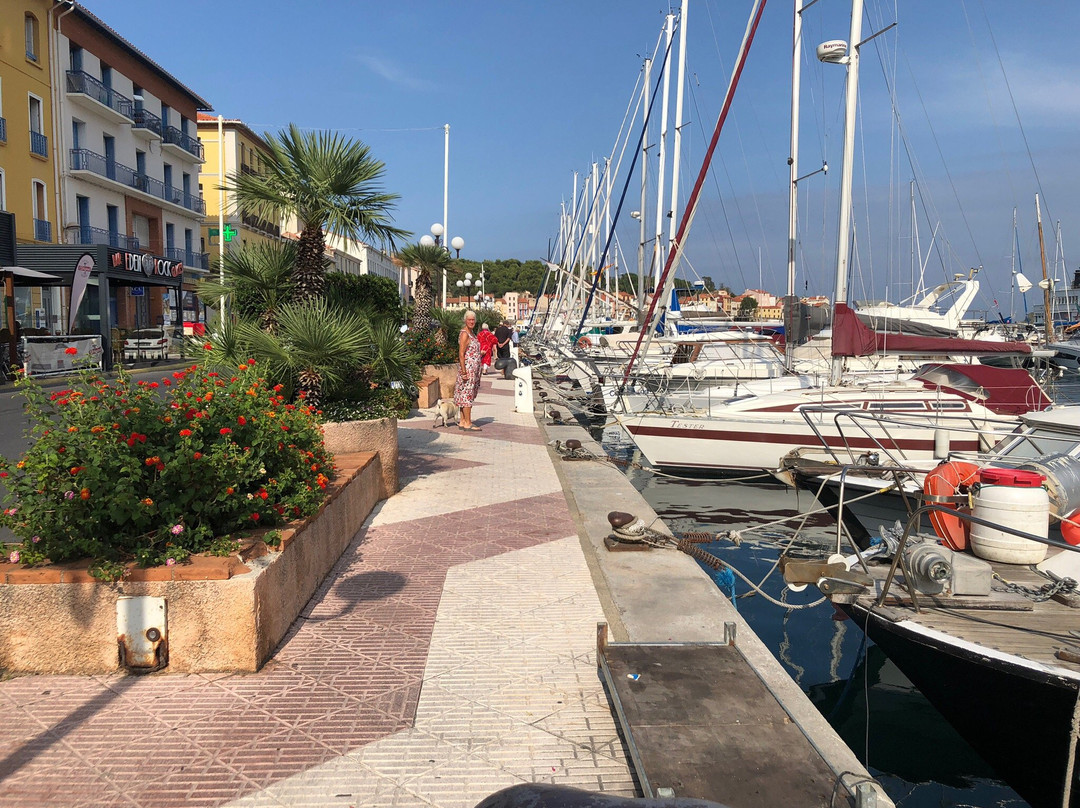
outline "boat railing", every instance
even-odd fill
[[[896,429],[934,430],[935,437],[943,430],[951,443],[953,433],[968,433],[977,436],[984,443],[998,426],[1008,431],[1015,427],[1015,421],[1010,419],[994,419],[980,416],[933,413],[933,421],[921,417],[905,416],[895,412],[874,412],[827,405],[800,408],[799,412],[827,453],[837,464],[854,463],[871,451],[876,451],[896,465],[904,465],[910,459],[895,434]],[[833,447],[818,427],[824,418],[815,419],[811,416],[825,416],[830,415],[843,447]],[[845,433],[842,421],[846,421],[873,444],[873,448],[853,447],[851,437]]]
[[[944,505],[934,504],[925,504],[915,509],[909,518],[903,530],[888,573],[885,578],[875,604],[876,609],[882,607],[887,597],[898,568],[904,572],[904,582],[916,614],[921,611],[914,584],[914,577],[911,573],[904,558],[904,550],[909,537],[915,528],[920,524],[923,515],[936,512],[945,513],[954,518],[958,518],[970,523],[998,530],[1018,538],[1033,541],[1063,550],[1080,553],[1080,547],[1050,537],[1033,534]]]

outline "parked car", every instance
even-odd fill
[[[124,340],[123,357],[125,361],[152,359],[167,359],[170,348],[170,338],[162,327],[140,329],[130,332]]]

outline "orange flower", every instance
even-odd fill
[[[150,498],[145,498],[140,502],[145,506],[151,506],[154,504],[152,499]]]
[[[83,500],[87,500],[91,498],[91,491],[87,488],[82,488],[80,492],[80,498]]]

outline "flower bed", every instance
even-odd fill
[[[260,541],[245,558],[193,556],[186,562],[148,568],[129,565],[126,574],[113,583],[95,580],[86,561],[27,568],[21,565],[0,564],[0,672],[95,674],[119,669],[117,603],[121,596],[164,598],[167,604],[168,671],[175,672],[256,671],[264,663],[377,503],[382,483],[379,461],[374,452],[338,456],[338,469],[318,513],[302,521],[283,526],[277,552]]]
[[[177,563],[199,552],[227,554],[233,549],[229,535],[245,528],[274,526],[309,515],[320,507],[333,466],[314,413],[302,403],[289,403],[259,376],[253,361],[224,373],[193,366],[156,382],[134,382],[123,373],[112,383],[88,372],[68,388],[48,394],[32,382],[20,380],[34,439],[32,447],[15,463],[0,458],[0,474],[8,490],[0,520],[23,541],[8,554],[12,563],[35,564],[92,558],[96,575],[104,580],[117,577],[130,559],[142,566]]]

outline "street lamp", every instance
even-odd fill
[[[473,284],[473,277],[471,273],[466,273],[464,279],[456,281],[456,285],[459,290],[468,290]],[[464,296],[468,297],[471,296],[467,294]],[[459,292],[460,297],[460,291]]]
[[[445,233],[445,228],[443,224],[437,222],[431,225],[430,230],[431,235],[425,235],[421,237],[420,244],[426,246],[442,246],[449,254],[449,249],[444,245],[442,240]],[[458,236],[449,240],[450,244],[456,253],[455,257],[459,258],[461,249],[465,247],[465,240]],[[447,272],[444,268],[442,275],[442,307],[446,309],[447,279]]]

